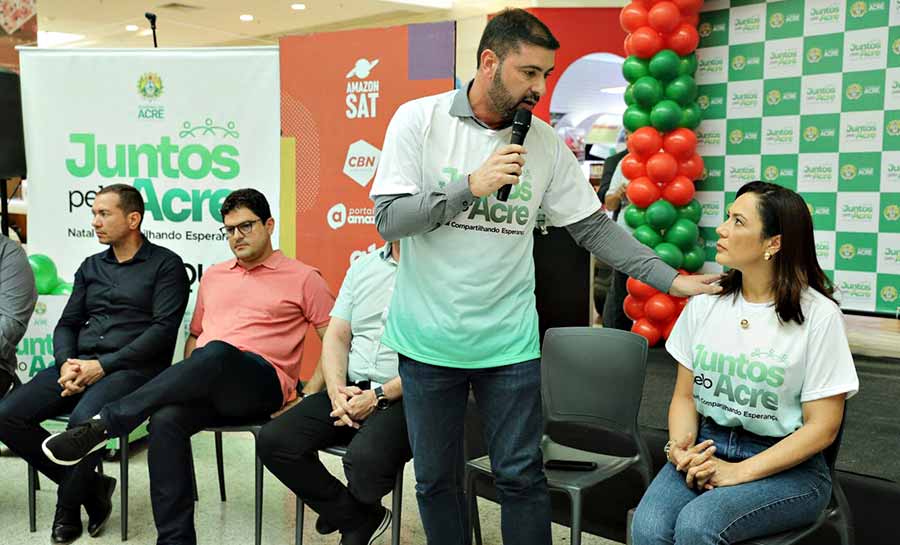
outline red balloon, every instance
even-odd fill
[[[654,128],[649,126],[645,126],[638,129],[631,134],[627,140],[628,149],[633,153],[639,156],[647,157],[659,151],[663,144],[663,139],[659,132]]]
[[[631,42],[631,47],[633,54],[641,58],[649,59],[663,48],[664,42],[660,34],[648,26],[643,26],[630,34]]]
[[[678,6],[674,3],[670,1],[662,1],[655,4],[649,11],[647,15],[647,21],[652,28],[661,33],[670,33],[681,23],[681,15]]]
[[[693,181],[699,179],[703,172],[704,164],[702,157],[695,153],[691,158],[680,163],[679,174],[684,176]]]
[[[629,182],[626,190],[626,194],[630,202],[639,208],[645,208],[657,200],[661,197],[661,191],[659,187],[647,177],[640,177]]]
[[[678,128],[673,131],[667,133],[663,140],[662,146],[664,150],[674,156],[677,160],[682,161],[690,159],[696,153],[697,139],[696,134],[692,130],[685,128]]]
[[[668,48],[673,50],[679,55],[683,56],[695,51],[699,43],[699,35],[695,26],[685,23],[678,26],[672,33],[667,36],[666,44]]]
[[[648,345],[652,347],[658,343],[661,337],[661,332],[659,328],[651,322],[645,318],[642,318],[634,323],[631,329],[631,331],[646,338],[648,342]]]
[[[631,33],[635,31],[639,28],[647,25],[648,17],[648,12],[646,7],[642,4],[633,2],[624,7],[620,13],[619,19],[621,27],[627,32]]]
[[[624,156],[620,163],[622,173],[628,180],[632,180],[646,176],[646,168],[644,163],[637,155],[630,153]]]
[[[689,25],[693,27],[697,27],[699,23],[699,15],[696,13],[691,13],[687,14],[682,12],[681,22]]]
[[[662,191],[662,198],[677,206],[683,206],[689,203],[693,200],[695,192],[695,187],[693,182],[684,176],[678,176],[670,182],[666,184]]]
[[[626,315],[630,319],[634,321],[641,319],[645,316],[644,307],[644,302],[630,295],[625,297],[623,304],[623,308]]]
[[[635,298],[642,301],[646,300],[655,295],[661,292],[653,287],[629,276],[626,282],[626,289],[629,294]]]
[[[643,309],[647,318],[658,325],[662,325],[668,323],[675,315],[677,308],[676,304],[668,294],[658,293],[646,301]]]
[[[671,0],[679,9],[682,14],[696,14],[703,5],[703,0]]]
[[[664,327],[663,332],[663,338],[667,341],[677,321],[677,317],[673,319]]]
[[[623,48],[627,56],[633,55],[635,54],[632,45],[632,34],[628,33],[624,41]]]
[[[651,180],[660,183],[667,183],[673,180],[678,173],[679,166],[677,161],[671,154],[664,152],[657,152],[646,160],[646,165],[648,176]]]
[[[680,314],[683,310],[687,304],[689,300],[689,298],[683,298],[677,297],[672,299],[676,300],[675,301],[678,308],[678,313]]]

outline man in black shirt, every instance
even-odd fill
[[[0,441],[59,485],[57,505],[51,535],[53,543],[70,543],[82,534],[80,506],[84,506],[89,517],[88,530],[91,536],[98,535],[111,512],[111,497],[116,483],[115,479],[100,476],[94,470],[103,452],[98,451],[74,466],[61,466],[49,461],[40,446],[49,433],[39,425],[46,419],[70,412],[69,428],[87,421],[105,405],[133,391],[170,365],[188,296],[189,284],[182,260],[178,255],[145,239],[140,230],[144,209],[143,199],[137,190],[123,183],[104,187],[94,200],[92,225],[100,242],[109,246],[108,250],[88,257],[76,271],[73,291],[54,332],[54,354],[56,365],[35,375],[32,380],[0,401]]]

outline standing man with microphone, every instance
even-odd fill
[[[532,110],[546,90],[546,79],[552,70],[559,44],[545,24],[524,10],[507,9],[490,19],[479,44],[477,73],[466,89],[418,99],[400,106],[389,125],[373,190],[377,229],[386,240],[401,240],[402,256],[382,343],[398,352],[408,430],[414,458],[420,512],[429,545],[463,545],[471,540],[463,492],[463,429],[469,386],[475,391],[501,502],[501,527],[505,544],[550,544],[550,506],[540,448],[542,425],[538,320],[535,304],[532,230],[539,205],[553,225],[567,227],[574,239],[601,259],[659,289],[680,296],[717,292],[716,276],[682,276],[608,219],[573,155],[546,122],[534,118],[523,145],[509,144],[516,110]],[[499,201],[493,194],[506,185],[512,186],[507,202]]]

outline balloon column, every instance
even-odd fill
[[[704,0],[634,0],[620,12],[620,23],[626,32],[625,49],[628,56],[623,63],[623,75],[629,83],[624,95],[627,107],[623,115],[623,125],[630,133],[627,143],[629,152],[621,161],[622,174],[629,180],[626,193],[631,203],[624,211],[626,221],[640,242],[652,248],[666,263],[682,272],[692,273],[700,269],[705,260],[704,242],[699,236],[698,222],[701,216],[701,206],[694,198],[694,183],[703,173],[703,159],[696,153],[697,139],[695,131],[701,120],[701,112],[696,102],[697,86],[694,76],[697,66],[696,49],[700,40],[697,30],[698,12]],[[634,279],[628,279],[624,309],[627,316],[634,321],[632,331],[646,337],[651,347],[668,336],[687,300],[672,297]]]
[[[41,254],[33,254],[28,257],[28,260],[35,278],[36,289],[39,295],[69,295],[72,291],[72,284],[66,282],[61,278],[58,277],[57,268],[53,261],[48,256]]]

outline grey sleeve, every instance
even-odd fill
[[[406,194],[378,195],[374,197],[375,209],[375,222],[378,232],[385,241],[393,241],[414,235],[431,231],[448,222],[471,205],[475,199],[466,182],[452,184],[441,191],[423,192],[412,195]]]
[[[7,239],[0,242],[0,366],[7,366],[10,361],[15,362],[16,346],[24,335],[37,300],[37,295],[34,277],[24,250],[16,243]],[[14,373],[14,369],[7,370]]]
[[[602,212],[598,211],[582,220],[566,227],[575,241],[598,258],[619,270],[646,283],[663,292],[668,291],[678,272],[667,264],[649,248],[641,244]]]

